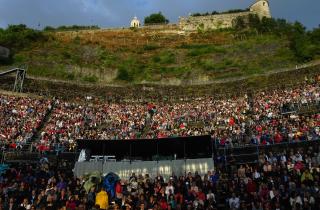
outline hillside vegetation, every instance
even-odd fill
[[[91,30],[65,31],[36,31],[27,28],[23,25],[11,26],[4,30],[0,30],[0,45],[11,48],[13,55],[10,65],[28,64],[28,74],[35,77],[99,84],[114,84],[155,82],[165,84],[173,84],[208,81],[263,73],[280,68],[292,67],[300,63],[318,59],[320,54],[320,28],[308,31],[299,23],[290,24],[283,20],[264,19],[261,21],[252,16],[250,22],[246,23],[239,19],[234,29],[211,31],[199,31],[192,33],[184,33],[172,27],[158,29],[154,27],[137,29]],[[8,64],[2,63],[1,69],[9,68]]]

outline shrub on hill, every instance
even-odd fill
[[[149,24],[165,24],[169,23],[169,20],[167,19],[166,18],[160,11],[159,13],[155,13],[150,15],[150,16],[145,17],[144,22],[144,24],[148,25]]]
[[[9,25],[7,29],[1,30],[0,31],[0,45],[8,48],[12,50],[12,49],[16,50],[24,48],[30,46],[31,43],[37,41],[46,39],[46,36],[40,31],[35,30],[33,29],[27,28],[27,26],[23,24],[19,24],[21,25]]]
[[[117,79],[122,81],[126,81],[129,82],[133,80],[132,76],[131,76],[126,68],[122,67],[120,68],[119,69],[117,75]]]

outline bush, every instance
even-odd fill
[[[165,18],[165,17],[160,11],[159,13],[155,13],[150,15],[150,16],[145,17],[144,22],[144,24],[165,24],[169,23],[169,20]]]
[[[130,75],[126,68],[122,67],[120,68],[119,69],[117,75],[117,79],[122,81],[126,81],[128,82],[133,80],[132,76]]]
[[[237,17],[234,21],[233,25],[236,30],[241,30],[245,28],[246,28],[246,26],[245,22],[244,17],[238,16],[240,17]]]
[[[176,61],[176,56],[173,52],[167,51],[163,51],[165,52],[162,52],[158,55],[154,56],[152,59],[153,62],[163,64],[174,64]]]
[[[55,31],[56,29],[55,28],[50,26],[46,26],[43,30],[44,31]]]
[[[89,76],[84,76],[82,79],[82,81],[91,83],[95,83],[99,80],[98,79],[95,75],[91,75]]]
[[[155,50],[159,48],[159,46],[155,45],[144,45],[143,48],[144,50],[149,51]]]

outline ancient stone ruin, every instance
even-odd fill
[[[198,16],[180,17],[179,20],[179,24],[178,24],[180,29],[186,31],[205,30],[215,29],[228,28],[233,27],[235,21],[237,17],[247,16],[250,14],[257,14],[260,18],[264,17],[271,18],[270,8],[268,0],[255,0],[257,1],[253,4],[246,10],[240,12],[230,13],[223,13],[211,15]]]

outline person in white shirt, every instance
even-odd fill
[[[20,206],[25,208],[26,210],[30,210],[31,208],[31,203],[30,205],[27,198],[24,198],[23,201]]]
[[[294,195],[290,197],[290,204],[292,208],[296,208],[295,207],[298,203],[301,207],[303,204],[301,197],[295,193],[292,194]]]
[[[170,191],[172,193],[174,193],[174,186],[173,188],[172,184],[170,180],[168,183],[168,187],[167,185],[165,189],[165,193],[168,197],[170,195]]]
[[[302,161],[303,161],[302,154],[301,156],[300,152],[297,152],[295,156],[294,155],[294,160],[295,162]]]
[[[256,168],[253,174],[254,181],[255,180],[260,179],[261,175],[260,174],[257,170]]]
[[[287,161],[287,159],[284,153],[283,153],[280,158],[281,161],[284,165]]]
[[[303,197],[303,202],[309,204],[310,206],[314,206],[315,204],[315,199],[312,195],[311,196],[309,192],[306,192],[304,198]]]
[[[206,194],[206,199],[209,200],[214,201],[212,202],[216,203],[214,192],[213,194],[211,190],[209,190],[207,196]]]
[[[239,209],[240,205],[240,199],[237,197],[236,197],[235,193],[232,193],[232,196],[229,200],[229,206],[231,210],[235,210]]]

